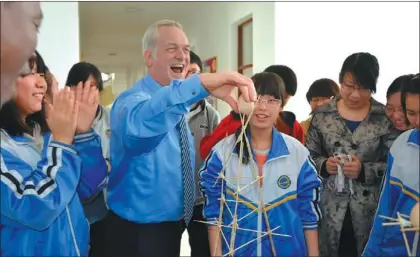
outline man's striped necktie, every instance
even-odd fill
[[[187,226],[192,218],[194,206],[195,199],[194,176],[192,166],[192,159],[191,159],[188,135],[187,122],[185,115],[183,115],[179,123],[180,133],[181,158],[181,164],[183,177],[184,199],[184,220]]]

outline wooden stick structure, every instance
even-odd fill
[[[228,156],[224,156],[224,165],[219,174],[216,183],[221,180],[221,197],[218,199],[220,203],[218,220],[213,222],[195,221],[216,226],[219,232],[216,242],[219,242],[221,236],[223,239],[222,243],[228,247],[228,251],[222,256],[234,256],[237,251],[256,241],[261,244],[261,240],[268,235],[273,256],[277,256],[275,248],[273,236],[290,237],[292,236],[273,232],[281,227],[271,228],[267,213],[267,208],[270,204],[264,203],[261,181],[263,177],[258,171],[258,166],[251,154],[252,153],[250,144],[245,132],[247,126],[251,119],[254,107],[245,122],[245,115],[240,114],[241,122],[242,126],[241,131],[234,145],[240,143],[240,150],[238,154],[237,177],[226,177],[225,170],[230,164],[231,158],[233,154],[234,147],[227,152]],[[262,231],[239,227],[239,222],[253,214],[262,216],[265,222],[266,231]],[[252,177],[246,174],[248,177],[242,176],[242,160],[244,147],[250,154],[250,163],[252,170]],[[240,193],[251,187],[257,187],[258,191],[258,201],[247,201],[240,199]],[[255,238],[238,246],[235,244],[238,231],[245,231],[255,233]],[[249,212],[241,217],[238,217],[238,209],[240,204],[244,202],[258,206],[258,208],[250,209]],[[233,190],[233,194],[234,200],[228,200],[225,195],[226,185]],[[229,224],[223,224],[224,215],[230,215],[233,221]],[[221,229],[230,229],[230,238],[229,242]],[[249,184],[243,185],[242,178],[247,178],[252,180]],[[213,252],[218,248],[217,243]],[[231,207],[227,206],[230,201]],[[231,181],[236,180],[236,183]],[[226,210],[227,214],[223,212]]]
[[[411,221],[410,220],[410,216],[402,214],[399,212],[397,212],[397,218],[396,218],[380,215],[378,216],[381,218],[390,221],[382,223],[383,226],[400,226],[400,231],[401,231],[405,246],[407,252],[407,256],[411,257],[412,256],[416,256],[417,248],[417,247],[419,243],[419,227],[414,227]],[[406,233],[409,232],[414,232],[414,239],[411,248],[408,240],[407,235]],[[416,205],[413,209],[418,207],[418,205]]]

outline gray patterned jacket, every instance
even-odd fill
[[[386,116],[383,104],[371,98],[371,109],[368,115],[353,133],[348,129],[344,121],[340,116],[337,109],[337,102],[340,98],[316,109],[313,116],[306,140],[306,146],[315,162],[318,170],[324,180],[324,189],[321,196],[321,207],[323,218],[320,225],[319,238],[320,256],[337,256],[341,229],[348,205],[350,207],[358,250],[360,257],[368,238],[379,198],[379,190],[386,167],[387,155],[391,146],[397,135],[396,131],[392,130],[392,125]],[[353,180],[353,196],[350,192],[348,180],[346,182],[344,191],[339,193],[335,188],[335,175],[327,175],[324,162],[336,152],[356,155],[361,161],[363,171],[358,180]]]

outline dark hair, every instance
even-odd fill
[[[342,66],[341,70],[339,74],[339,82],[343,83],[345,73],[351,73],[356,83],[361,87],[365,89],[369,89],[371,92],[376,93],[376,88],[377,80],[379,76],[379,64],[377,58],[373,55],[369,53],[362,52],[358,53],[355,53],[347,57],[344,62]]]
[[[284,65],[271,65],[264,70],[264,72],[271,72],[276,74],[281,77],[284,83],[286,93],[289,95],[293,96],[296,94],[297,88],[297,79],[296,75],[292,69]]]
[[[47,89],[46,94],[50,96],[51,98],[52,96],[52,92],[53,80],[52,76],[53,76],[51,72],[49,71],[47,71],[46,75],[45,73],[45,78],[47,85]]]
[[[406,74],[408,75],[404,75],[400,76],[394,80],[388,88],[386,94],[386,98],[390,97],[393,94],[399,92],[401,92],[403,85],[409,82],[414,76],[414,74]]]
[[[30,68],[32,69],[34,66],[32,62],[31,64],[31,61],[35,63],[36,63],[37,69],[37,73],[44,74],[48,71],[48,69],[42,57],[37,50],[36,52],[35,50],[35,56],[32,56],[30,59]]]
[[[285,88],[284,83],[281,77],[276,74],[268,72],[262,72],[260,73],[254,74],[251,78],[254,83],[257,95],[267,95],[272,96],[276,99],[282,100],[282,106],[284,106],[284,102]],[[249,131],[249,125],[248,125],[244,134],[243,133],[242,141],[244,142],[242,164],[248,164],[249,162],[250,154],[246,145],[246,135]],[[242,127],[235,132],[235,137],[237,140],[242,130]],[[240,151],[241,144],[239,141],[235,146],[236,151],[239,153]]]
[[[311,99],[315,97],[334,97],[338,95],[339,93],[339,87],[336,82],[330,79],[326,78],[322,78],[313,82],[310,87],[306,95],[306,97],[309,104],[311,100]]]
[[[190,63],[193,64],[194,64],[194,63],[198,65],[200,69],[200,71],[204,71],[203,70],[202,62],[199,56],[192,51],[190,51]]]
[[[3,105],[0,111],[0,128],[4,130],[11,136],[20,136],[26,133],[33,135],[32,133],[36,123],[41,127],[41,132],[48,132],[49,130],[46,120],[45,115],[45,110],[43,104],[41,110],[27,116],[24,123],[20,118],[20,112],[13,98]],[[36,51],[35,56],[31,56],[28,61],[31,69],[32,69],[36,63],[37,73],[44,74],[48,70],[40,54]]]
[[[75,86],[80,82],[81,82],[85,83],[88,79],[91,74],[96,81],[98,86],[99,93],[103,90],[103,83],[101,71],[94,65],[90,63],[86,62],[80,62],[73,65],[68,74],[67,80],[65,85],[71,87],[71,86]]]
[[[402,87],[401,94],[401,102],[402,108],[404,112],[406,120],[406,124],[409,125],[409,122],[407,117],[406,102],[406,95],[409,94],[415,94],[419,95],[420,93],[420,73],[418,73],[415,75],[410,79],[405,80],[404,82],[405,82]]]

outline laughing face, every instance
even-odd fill
[[[271,129],[276,121],[280,112],[282,109],[281,104],[281,100],[276,99],[272,96],[266,95],[259,96],[259,97],[256,103],[254,111],[250,123],[252,129],[262,130],[267,129]]]
[[[420,96],[419,94],[415,94],[407,93],[406,98],[406,110],[407,118],[412,127],[416,128],[416,129],[420,130]]]
[[[46,81],[43,74],[37,73],[36,63],[32,69],[32,73],[24,76],[19,77],[16,81],[16,92],[15,101],[18,108],[21,111],[22,115],[27,116],[36,112],[40,111],[42,108],[42,104],[47,88]]]
[[[183,30],[175,26],[161,26],[158,30],[158,37],[155,50],[146,55],[146,61],[149,68],[149,74],[160,84],[164,86],[169,85],[172,80],[177,79],[184,79],[186,76],[189,69],[190,59],[189,55],[190,51],[188,40]]]
[[[391,120],[397,130],[404,131],[408,129],[405,122],[405,117],[401,104],[401,92],[397,92],[393,94],[392,94],[387,98],[386,109],[386,114],[389,120]]]

